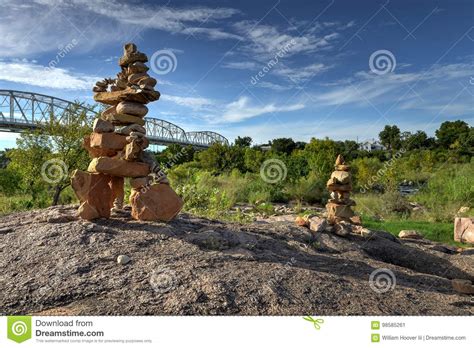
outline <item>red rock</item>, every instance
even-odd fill
[[[148,78],[150,76],[145,72],[141,73],[138,73],[132,74],[128,76],[128,82],[132,84],[136,84],[140,79],[144,78]]]
[[[149,185],[150,183],[150,179],[147,175],[146,177],[140,177],[134,178],[130,180],[130,186],[134,189],[138,190]]]
[[[356,215],[350,218],[350,222],[356,225],[361,225],[362,223],[361,217]]]
[[[98,118],[94,120],[93,127],[93,132],[96,133],[107,133],[112,132],[114,131],[114,127],[113,124],[103,119],[99,118]]]
[[[326,219],[321,217],[316,216],[309,218],[309,227],[311,231],[318,233],[325,231],[328,226],[328,223]]]
[[[95,158],[104,156],[111,157],[116,155],[118,151],[114,150],[97,148],[92,148],[90,145],[90,136],[85,136],[83,140],[82,146],[89,154],[90,158]]]
[[[296,225],[304,227],[305,226],[309,226],[309,219],[304,217],[298,216],[297,216],[295,220]]]
[[[116,112],[119,114],[126,114],[139,117],[143,117],[147,114],[148,110],[148,108],[144,105],[139,103],[127,102],[120,102],[116,107]]]
[[[148,71],[150,69],[142,62],[137,62],[130,64],[127,69],[128,74],[143,73]]]
[[[81,205],[78,212],[80,217],[86,219],[91,220],[100,217],[110,218],[110,210],[112,206],[113,200],[112,190],[109,184],[112,178],[108,175],[94,173],[90,173],[78,170],[76,170],[72,173],[71,184],[77,196],[81,202]]]
[[[127,145],[126,136],[114,133],[92,133],[90,137],[90,144],[92,148],[98,148],[112,150],[121,150]]]
[[[117,208],[122,208],[124,199],[124,178],[122,177],[113,176],[111,179],[110,183],[111,191],[112,189],[113,206]]]
[[[175,217],[179,212],[182,209],[183,203],[182,199],[175,193],[169,185],[161,184],[153,184],[148,189],[138,190],[132,189],[132,192],[130,196],[130,203],[132,207],[132,217],[138,220],[165,221],[169,221]]]
[[[473,286],[471,281],[470,280],[458,279],[453,279],[451,282],[454,290],[460,293],[467,294],[474,294],[474,286]]]
[[[474,244],[474,218],[468,217],[469,218],[464,218],[456,217],[454,223],[454,241],[460,242]]]
[[[90,163],[88,169],[89,172],[103,173],[115,176],[126,177],[141,177],[146,176],[150,173],[149,165],[145,163],[141,162],[131,162],[116,158],[102,157],[94,158]]]
[[[349,219],[355,215],[351,207],[346,205],[334,203],[327,203],[326,206],[328,216],[332,216],[347,219]]]
[[[124,89],[111,92],[98,92],[94,94],[94,100],[98,102],[110,105],[115,105],[122,101],[128,101],[141,103],[145,104],[159,99],[160,95],[158,91],[151,90],[135,89],[128,87]]]

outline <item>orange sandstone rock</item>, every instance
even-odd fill
[[[169,185],[163,184],[153,184],[147,188],[140,190],[132,189],[132,192],[130,196],[130,203],[132,207],[132,217],[139,220],[164,221],[171,221],[179,212],[182,209],[183,203],[182,199],[177,195]]]

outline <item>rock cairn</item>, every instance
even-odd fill
[[[148,111],[146,104],[158,100],[161,94],[153,89],[158,81],[147,74],[148,68],[145,63],[149,60],[146,55],[138,51],[134,43],[126,43],[123,55],[119,60],[121,70],[115,79],[108,78],[97,82],[93,89],[95,101],[110,106],[94,121],[92,134],[84,138],[83,145],[92,159],[86,172],[78,170],[74,171],[72,177],[72,186],[81,203],[78,213],[80,217],[90,220],[102,217],[109,218],[112,211],[119,212],[123,209],[124,193],[124,178],[128,177],[132,188],[129,201],[132,209],[132,217],[138,220],[150,220],[169,221],[181,210],[183,202],[170,187],[166,177],[150,153],[144,152],[149,144],[146,134],[144,118]]]
[[[355,201],[350,198],[350,194],[352,189],[352,178],[350,172],[350,166],[346,164],[341,154],[338,156],[335,163],[335,169],[327,183],[327,187],[330,192],[330,198],[326,206],[327,210],[327,218],[330,224],[334,224],[343,221],[354,223],[360,223],[360,218],[356,216],[351,207],[356,205]]]

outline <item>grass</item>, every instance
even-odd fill
[[[454,228],[453,223],[439,222],[417,221],[406,219],[377,221],[369,217],[365,216],[362,219],[364,227],[377,230],[383,230],[397,236],[401,230],[416,230],[428,240],[434,241],[456,246],[468,246],[462,243],[456,242],[453,239],[453,230]]]

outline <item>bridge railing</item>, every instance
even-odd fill
[[[78,104],[58,98],[37,93],[9,90],[0,90],[0,131],[10,131],[14,132],[27,128],[36,129],[40,123],[44,123],[52,117],[67,123],[68,109]],[[158,145],[174,143],[184,145],[190,145],[200,147],[209,147],[212,143],[217,142],[228,144],[227,139],[218,133],[206,131],[200,132],[186,132],[180,127],[172,123],[165,120],[153,118],[145,118],[147,132],[150,142]],[[83,107],[89,119],[97,118],[97,113],[89,108]]]

